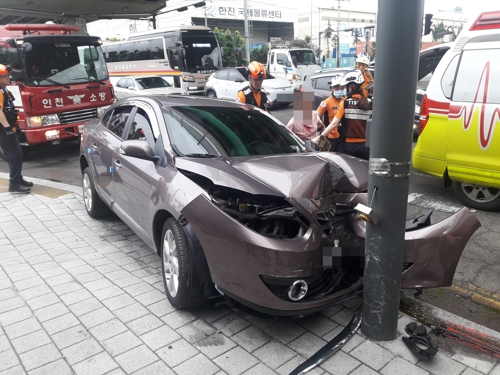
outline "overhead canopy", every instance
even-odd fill
[[[116,18],[137,19],[150,17],[166,7],[166,0],[85,0],[81,1],[73,0],[2,0],[0,3],[0,25],[19,23],[43,23],[50,21],[57,23],[69,23],[76,18],[82,18],[89,22],[101,19],[112,19]]]

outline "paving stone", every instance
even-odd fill
[[[14,350],[10,349],[2,352],[0,352],[0,371],[4,371],[9,370],[9,373],[11,368],[19,364],[19,361],[17,356]]]
[[[115,285],[112,285],[112,286],[94,291],[93,294],[95,297],[102,301],[109,298],[115,297],[125,292],[120,288]]]
[[[87,283],[83,284],[86,289],[92,292],[102,289],[110,287],[115,287],[115,285],[109,280],[105,278],[99,278],[101,279],[91,281]]]
[[[260,363],[255,366],[242,374],[245,375],[277,375],[277,373],[269,368],[263,364]]]
[[[103,307],[103,308],[98,309],[88,313],[79,317],[80,321],[89,329],[105,322],[111,320],[115,318],[114,316],[107,308]]]
[[[438,352],[433,359],[433,361],[421,361],[416,365],[418,366],[434,375],[440,375],[459,374],[465,369],[464,365],[450,358],[449,358]]]
[[[288,344],[288,347],[292,349],[301,355],[307,358],[311,357],[313,355],[327,343],[327,342],[321,339],[315,335],[310,332],[306,332],[306,333],[300,336],[296,339]]]
[[[54,293],[50,293],[39,297],[33,298],[27,301],[27,303],[30,307],[32,310],[36,310],[61,302],[61,301],[58,296]]]
[[[244,330],[252,324],[235,313],[231,313],[223,316],[222,318],[218,320],[213,322],[212,325],[223,333],[227,336],[230,337],[239,332]]]
[[[491,356],[484,353],[476,353],[472,356],[467,354],[463,352],[452,354],[451,358],[463,364],[468,367],[476,370],[484,374],[488,374],[493,368],[497,361],[496,359]]]
[[[70,313],[63,315],[50,320],[46,321],[42,323],[46,331],[51,335],[56,333],[67,329],[77,325],[80,323],[73,314]]]
[[[272,340],[272,336],[264,332],[258,328],[254,326],[249,326],[249,327],[231,337],[232,339],[240,346],[246,350],[250,353],[257,349],[261,347],[268,342]]]
[[[349,354],[364,363],[368,364],[372,368],[376,370],[380,370],[384,366],[395,356],[384,348],[368,340],[367,340],[351,351]]]
[[[42,327],[38,321],[34,318],[29,318],[13,324],[8,326],[4,327],[6,333],[11,340],[42,329]]]
[[[188,311],[184,310],[174,310],[174,311],[165,316],[161,318],[164,322],[172,328],[177,329],[197,319],[195,315]]]
[[[134,373],[134,375],[160,375],[158,374],[165,375],[175,375],[174,371],[169,368],[164,362],[160,360],[142,369],[141,369]]]
[[[67,362],[71,365],[75,364],[91,357],[103,351],[104,350],[94,338],[89,338],[85,340],[68,347],[62,350],[62,354],[63,354]]]
[[[282,319],[277,321],[276,323],[266,329],[266,332],[270,334],[283,343],[287,344],[306,332],[306,330],[290,320],[286,320]]]
[[[147,306],[157,302],[165,299],[166,297],[164,293],[160,291],[155,289],[155,290],[141,294],[135,297],[136,300],[141,303],[145,306]]]
[[[209,336],[205,337],[200,340],[196,341],[193,345],[201,352],[211,359],[215,358],[237,346],[237,345],[234,341],[227,337],[221,332],[215,332]]]
[[[89,333],[86,328],[81,325],[77,325],[75,326],[55,334],[51,335],[51,337],[54,342],[61,350],[74,344],[85,340],[91,337]]]
[[[149,310],[148,310],[140,304],[139,303],[135,303],[133,304],[125,307],[114,311],[113,313],[123,322],[126,323],[145,315],[150,314]]]
[[[73,366],[73,368],[77,375],[103,375],[108,373],[112,370],[118,367],[118,365],[106,352],[102,352],[79,363]]]
[[[162,326],[144,334],[140,338],[148,347],[154,351],[161,348],[166,346],[180,339],[181,337],[179,334],[169,327],[165,325]]]
[[[24,290],[19,293],[22,298],[26,301],[30,300],[30,299],[39,297],[40,296],[48,294],[53,292],[51,288],[49,286],[45,285],[40,285],[33,288]]]
[[[220,370],[215,364],[202,354],[201,353],[194,357],[193,357],[174,368],[174,371],[179,375],[191,375],[195,374],[200,375],[211,375],[216,373]]]
[[[135,334],[139,336],[144,334],[160,326],[161,326],[165,323],[152,314],[148,314],[137,319],[133,321],[127,323],[127,325]]]
[[[320,364],[320,367],[330,373],[334,373],[336,375],[345,375],[349,374],[361,364],[358,360],[352,357],[348,354],[341,351],[338,351],[332,356],[324,362]]]
[[[60,296],[65,295],[63,294],[71,293],[76,291],[83,290],[83,286],[78,282],[76,281],[72,281],[67,283],[54,286],[52,288],[56,294],[57,293]]]
[[[83,288],[60,296],[61,300],[68,306],[88,299],[92,297],[93,295],[87,290]]]
[[[319,314],[315,314],[310,316],[309,316],[302,320],[298,322],[299,325],[318,336],[321,337],[325,335],[330,332],[338,326],[338,324],[327,318]]]
[[[291,359],[296,356],[296,352],[287,347],[287,346],[276,340],[273,340],[253,352],[252,354],[270,368],[275,369],[279,367]]]
[[[167,298],[166,300],[159,301],[153,304],[147,306],[148,310],[152,312],[153,314],[159,318],[161,318],[170,313],[176,310],[170,303]],[[196,314],[198,316],[199,316],[197,312]]]
[[[15,296],[15,297],[0,301],[0,314],[2,314],[22,307],[26,305],[22,298]]]
[[[141,345],[130,350],[122,354],[115,357],[114,358],[116,361],[125,372],[130,373],[140,369],[149,365],[159,360],[158,356],[145,345]]]
[[[134,297],[154,290],[154,288],[149,284],[144,282],[140,282],[123,288],[127,293]]]
[[[47,364],[61,358],[61,354],[57,348],[54,344],[50,343],[50,344],[37,348],[19,355],[21,361],[24,367],[29,371],[36,368]]]
[[[5,326],[7,326],[15,323],[32,317],[33,315],[32,311],[27,306],[23,306],[23,307],[0,314],[0,325]]]
[[[401,375],[402,372],[404,372],[404,375],[428,375],[428,372],[409,362],[401,358],[396,357],[387,364],[387,365],[380,370],[381,375]],[[368,362],[367,365],[371,365]]]
[[[256,358],[241,348],[237,347],[214,359],[214,363],[215,363],[224,371],[231,375],[239,374],[247,370],[255,365],[259,362]]]
[[[125,352],[133,348],[143,344],[141,340],[130,331],[125,332],[102,342],[102,344],[109,353],[113,356],[115,356]]]
[[[69,310],[63,303],[60,302],[40,309],[36,311],[36,315],[38,319],[42,322],[43,322],[71,312]]]
[[[356,368],[351,374],[352,375],[375,375],[379,374],[379,373],[370,368],[363,364],[362,365]],[[401,371],[400,371],[398,375],[402,375]]]
[[[155,351],[158,356],[170,367],[174,367],[181,363],[198,354],[199,352],[198,350],[184,339],[181,339],[161,348]]]
[[[117,335],[124,332],[128,330],[127,326],[125,326],[122,322],[115,318],[90,329],[90,332],[97,340],[102,341]]]
[[[59,359],[59,360],[49,363],[36,369],[29,372],[29,375],[56,375],[54,374],[61,375],[73,375],[74,373],[68,365],[63,359]]]
[[[199,319],[186,325],[185,325],[175,331],[185,338],[188,342],[193,343],[205,338],[214,333],[215,329],[203,321]]]
[[[50,338],[44,330],[39,330],[12,340],[12,344],[18,354],[22,354],[23,353],[48,344],[52,342]]]

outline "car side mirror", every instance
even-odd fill
[[[236,79],[235,82],[237,83],[246,82],[244,80],[240,79]]]
[[[135,90],[135,87],[134,86],[130,86],[129,85],[128,90]]]
[[[128,140],[123,142],[120,148],[120,154],[128,156],[154,161],[159,159],[155,154],[153,150],[148,142],[143,140]]]

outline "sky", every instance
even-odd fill
[[[496,10],[500,10],[500,4],[498,0],[482,0],[476,1],[472,0],[424,0],[424,13],[429,13],[433,14],[435,18],[442,17],[459,17],[458,13],[453,13],[453,10],[458,7],[462,8],[462,15],[464,20],[474,15],[479,11]],[[130,33],[131,21],[127,20],[102,20],[87,24],[87,29],[90,35],[96,35],[102,38],[114,37],[123,38]],[[286,5],[287,11],[289,15],[298,17],[303,14],[310,14],[311,7],[316,10],[320,7],[327,7],[325,0],[287,0]],[[340,0],[341,9],[377,11],[378,4],[378,0]],[[167,8],[177,7],[179,3],[186,4],[193,4],[198,0],[169,0],[167,3]],[[248,0],[248,5],[256,8],[266,4],[271,4],[266,0]],[[147,23],[143,21],[137,28],[137,32],[147,30]],[[185,16],[196,13],[200,14],[200,8],[197,10],[190,10],[181,14]],[[338,0],[331,0],[328,2],[336,9],[339,3]],[[213,2],[218,4],[224,2],[230,3],[235,1],[229,0],[213,0]],[[172,12],[168,15],[173,18],[175,14],[180,15],[180,13]],[[212,0],[207,0],[208,5]],[[280,7],[279,3],[275,6]]]

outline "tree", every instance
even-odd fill
[[[217,38],[223,54],[222,61],[224,67],[228,67],[241,66],[243,62],[243,57],[245,53],[244,46],[244,40],[238,30],[233,33],[228,29],[223,32],[216,27],[214,29],[214,33]]]
[[[444,35],[440,35],[440,33],[443,33],[447,31],[442,21],[434,27],[431,32],[432,32],[433,38],[434,41],[438,41],[443,39]]]
[[[313,48],[312,43],[312,37],[309,35],[305,35],[304,40],[307,45],[309,48]]]
[[[370,56],[370,60],[373,61],[375,60],[376,48],[376,42],[374,41],[372,41],[371,44]]]
[[[125,39],[123,38],[113,37],[109,37],[105,39],[106,41],[113,42],[123,41]]]
[[[250,57],[251,61],[257,61],[263,64],[266,64],[267,62],[268,45],[263,45],[259,48],[257,48],[252,51]]]

